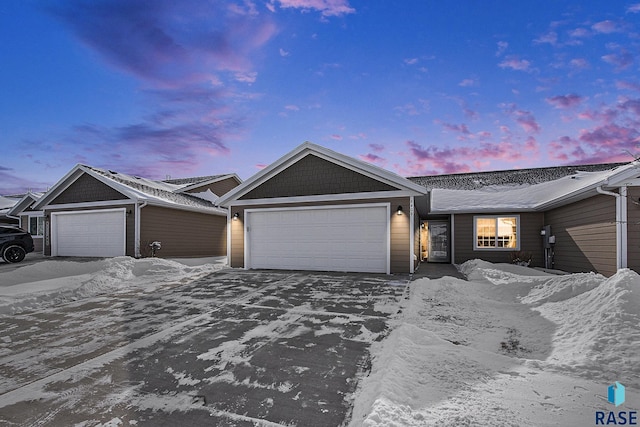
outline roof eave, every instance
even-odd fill
[[[261,184],[270,176],[279,172],[309,154],[319,154],[346,165],[356,172],[363,173],[368,176],[372,175],[383,182],[390,182],[401,189],[411,191],[416,195],[424,195],[429,192],[423,187],[382,168],[342,154],[310,142],[305,142],[278,159],[221,197],[218,201],[219,206],[229,206],[231,203]]]

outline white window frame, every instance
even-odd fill
[[[473,245],[474,251],[519,251],[521,247],[521,222],[520,215],[510,214],[506,214],[502,215],[479,215],[473,216]],[[508,248],[493,246],[495,247],[482,247],[478,246],[477,223],[477,219],[494,219],[496,222],[496,234],[498,229],[498,218],[516,218],[516,248]],[[497,236],[496,237],[496,243],[497,241]]]
[[[41,211],[40,213],[30,214],[27,217],[26,231],[31,232],[31,228],[30,224],[32,218],[42,218],[42,233],[40,234],[32,234],[33,237],[43,237],[45,232],[44,214]]]

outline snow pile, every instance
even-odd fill
[[[557,326],[553,339],[554,349],[546,361],[565,370],[573,370],[583,377],[605,380],[623,372],[632,377],[630,385],[640,386],[640,364],[628,365],[628,360],[635,359],[640,360],[637,353],[640,348],[640,276],[632,270],[622,269],[609,278],[593,273],[580,273],[560,276],[543,274],[535,270],[504,264],[493,265],[484,261],[474,260],[461,265],[461,270],[470,278],[495,284],[503,294],[518,290],[517,300],[531,307]],[[531,276],[513,274],[518,270],[523,273],[537,275]]]
[[[393,331],[385,340],[372,346],[373,363],[370,375],[363,380],[355,400],[352,426],[491,425],[588,425],[593,423],[593,410],[606,408],[606,388],[611,382],[619,380],[627,386],[627,405],[637,410],[640,405],[640,293],[640,275],[626,268],[609,278],[596,274],[553,275],[525,267],[474,260],[459,266],[469,281],[447,277],[435,280],[421,279],[411,283],[411,292]]]
[[[223,268],[225,264],[221,262],[190,266],[178,261],[158,258],[148,258],[136,259],[125,256],[93,261],[75,261],[49,260],[27,265],[11,271],[0,273],[0,314],[13,313],[42,308],[57,304],[75,301],[93,296],[142,288],[146,291],[152,291],[162,285],[195,279]]]

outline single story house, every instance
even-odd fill
[[[218,197],[241,183],[237,175],[231,174],[175,180],[156,181],[78,164],[29,208],[42,214],[44,231],[43,246],[44,254],[54,256],[73,256],[106,257],[126,255],[136,257],[151,255],[151,244],[156,241],[162,243],[157,255],[165,257],[200,256],[226,256],[226,240],[227,210],[214,204]]]
[[[311,143],[306,142],[262,170],[220,198],[217,203],[229,209],[228,258],[231,267],[390,273],[412,273],[418,264],[420,214],[414,199],[428,194],[425,188],[389,171]]]
[[[305,142],[220,198],[217,204],[228,208],[228,254],[230,267],[404,273],[413,273],[420,261],[461,263],[470,259],[480,258],[493,262],[509,262],[521,258],[535,266],[544,266],[571,272],[594,271],[609,275],[626,266],[640,272],[640,163],[578,166],[427,177],[403,178],[389,171],[311,143]]]
[[[32,206],[42,197],[44,193],[34,192],[28,192],[13,206],[8,211],[8,215],[13,218],[18,218],[18,225],[23,229],[29,232],[32,236],[34,244],[34,252],[43,253],[44,245],[44,215],[43,211],[34,210]]]
[[[557,269],[570,272],[584,272],[593,271],[612,276],[618,269],[628,267],[640,272],[640,161],[634,161],[626,164],[599,165],[553,168],[540,168],[538,172],[546,175],[534,183],[519,183],[513,171],[492,173],[495,177],[513,176],[498,185],[481,185],[473,189],[435,188],[430,189],[429,216],[422,221],[427,222],[430,217],[442,220],[447,224],[447,240],[451,242],[449,250],[452,262],[461,263],[470,259],[479,258],[494,262],[509,262],[509,257],[516,256],[530,258],[532,265]],[[425,182],[429,180],[424,177],[411,180]],[[570,172],[558,177],[563,172]]]

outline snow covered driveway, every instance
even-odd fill
[[[0,381],[0,423],[23,425],[250,425],[340,425],[349,415],[357,380],[369,367],[369,346],[388,334],[388,319],[397,312],[407,282],[380,275],[220,270],[181,266],[166,260],[133,260],[125,257],[102,261],[92,274],[86,266],[76,266],[79,274],[2,288],[0,292]],[[11,279],[0,271],[0,282]]]

